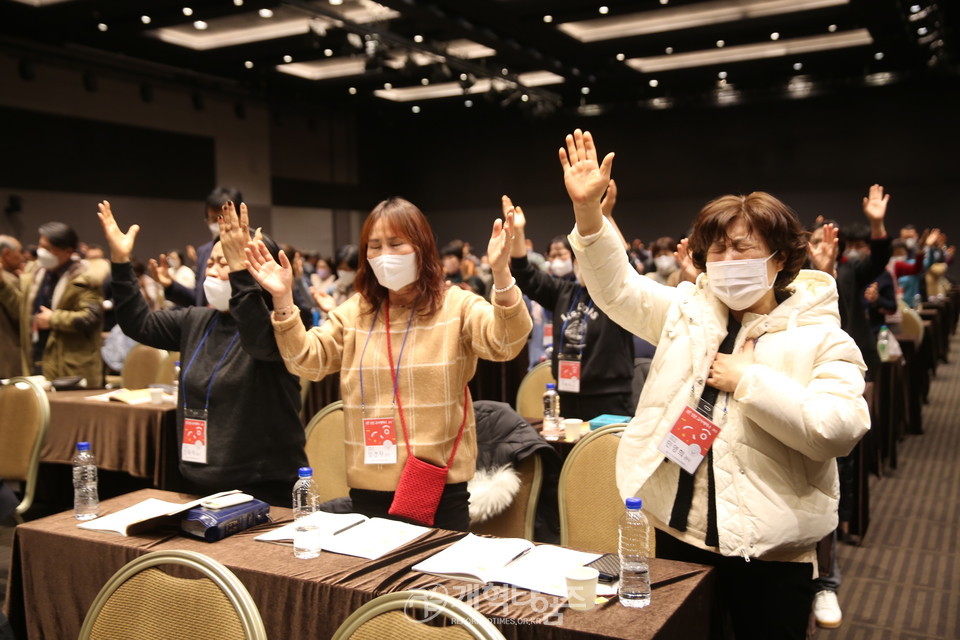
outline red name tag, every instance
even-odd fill
[[[394,464],[397,460],[397,442],[394,418],[371,418],[362,420],[364,435],[364,464]]]
[[[196,418],[189,418],[185,417],[183,424],[183,439],[181,449],[181,456],[182,460],[192,462],[206,464],[207,460],[207,420]]]
[[[692,474],[700,464],[716,437],[720,433],[720,429],[710,420],[687,405],[667,435],[658,447],[665,456]]]

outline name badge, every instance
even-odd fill
[[[395,464],[397,460],[397,442],[394,418],[371,418],[362,420],[364,435],[364,464]]]
[[[703,460],[720,430],[712,421],[687,405],[667,435],[658,446],[658,450],[689,473],[693,474]]]
[[[579,393],[580,386],[581,363],[579,360],[565,359],[561,356],[558,360],[558,390],[571,393]]]
[[[184,409],[183,436],[181,450],[181,459],[184,461],[207,464],[207,429],[208,423],[206,410],[198,410]]]

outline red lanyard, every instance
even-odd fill
[[[387,346],[391,375],[394,387],[394,395],[400,417],[406,445],[409,456],[413,454],[410,446],[407,428],[398,389],[398,382],[393,361],[389,306],[389,301],[385,301],[385,315]],[[463,419],[449,459],[447,464],[448,468],[452,463],[461,439],[467,418],[468,396],[468,389],[465,385],[464,392],[464,410]],[[411,314],[415,313],[415,309],[411,309]]]

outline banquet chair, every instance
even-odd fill
[[[107,582],[96,597],[85,618],[79,636],[79,640],[164,640],[172,638],[216,638],[220,640],[266,640],[266,631],[255,603],[246,588],[228,568],[201,553],[183,550],[166,550],[146,554],[124,565]],[[200,578],[177,577],[164,572],[160,566],[188,567],[190,573],[200,573]]]
[[[320,501],[322,502],[349,495],[349,489],[346,478],[345,439],[343,404],[340,400],[328,404],[311,419],[306,428],[306,451],[309,462],[314,472],[314,482]]]
[[[480,523],[470,525],[470,531],[474,533],[513,538],[524,538],[533,542],[538,501],[543,481],[543,465],[539,454],[533,453],[520,462],[516,469],[520,479],[520,487],[510,506],[500,513]]]
[[[922,343],[924,334],[924,326],[923,321],[919,314],[914,310],[905,306],[901,308],[902,315],[901,326],[901,331],[905,336],[916,340],[918,346]]]
[[[432,591],[410,590],[385,594],[363,605],[347,618],[333,635],[331,640],[380,640],[384,638],[430,640],[504,640],[504,636],[488,619],[468,605],[448,595]],[[446,621],[447,626],[439,626]]]
[[[121,373],[122,386],[127,389],[143,389],[156,382],[160,368],[164,360],[168,355],[166,351],[140,344],[136,344],[130,351],[124,361]]]
[[[23,490],[21,499],[14,512],[14,517],[19,523],[23,522],[23,514],[31,507],[36,486],[41,446],[49,423],[50,409],[47,395],[36,382],[27,378],[15,377],[0,388],[0,477],[7,481],[21,482]]]
[[[562,468],[559,481],[559,508],[561,545],[598,552],[618,553],[618,523],[624,508],[616,483],[615,472],[616,453],[625,424],[619,423],[604,426],[586,435],[573,447]]]
[[[175,368],[180,359],[180,353],[175,351],[173,352],[168,352],[166,356],[160,364],[157,371],[157,375],[154,381],[156,383],[168,385],[173,385],[176,380],[176,373]]]
[[[516,410],[518,414],[528,420],[543,417],[543,397],[546,383],[555,382],[551,369],[550,360],[535,365],[524,377],[521,381],[517,391]]]

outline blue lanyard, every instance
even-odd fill
[[[361,411],[363,412],[365,408],[363,377],[363,359],[379,314],[379,307],[375,312],[373,320],[362,350],[359,368],[361,399]],[[396,370],[397,372],[397,377],[394,381],[394,403],[398,389],[398,385],[400,364],[411,325],[415,310],[411,310],[401,347],[398,357]],[[390,326],[385,326],[386,331],[390,331]],[[387,300],[386,304],[390,304]]]
[[[578,289],[577,294],[570,306],[568,310],[567,318],[563,321],[559,338],[560,342],[559,344],[560,348],[556,353],[563,354],[562,347],[566,328],[573,311],[579,302],[583,289],[582,287]],[[593,301],[591,299],[586,310],[583,315],[582,322],[583,340],[582,340],[579,354],[582,360],[583,351],[586,341],[586,331],[589,311],[593,308]]]
[[[218,362],[211,376],[207,387],[205,403],[205,410],[208,410],[210,397],[213,383],[216,375],[227,355],[230,351],[239,336],[239,332],[236,332]],[[217,315],[204,334],[195,352],[189,361],[182,375],[183,382],[185,381],[188,373],[209,335],[219,319],[219,315]],[[187,407],[186,400],[186,391],[184,388],[183,399],[184,411]]]

